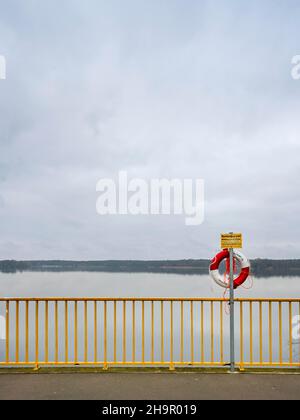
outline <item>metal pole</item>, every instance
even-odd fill
[[[230,370],[233,374],[235,371],[235,338],[234,329],[235,325],[234,320],[234,289],[233,256],[233,249],[231,248],[229,249],[230,265]]]

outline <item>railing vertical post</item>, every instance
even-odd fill
[[[59,353],[58,352],[59,335],[58,330],[58,302],[56,299],[55,304],[55,340],[55,364],[58,364]]]
[[[114,363],[118,362],[117,361],[117,301],[114,301]]]
[[[74,302],[74,364],[77,365],[78,363],[78,305],[76,299]]]
[[[164,300],[161,300],[161,362],[164,362]]]
[[[94,304],[94,362],[97,363],[98,361],[98,311],[97,302],[95,299]]]
[[[230,369],[231,373],[235,373],[235,336],[234,331],[235,327],[234,316],[234,285],[233,264],[233,249],[231,248],[229,249],[230,265]]]
[[[35,307],[35,369],[38,369],[39,359],[39,302],[37,299]]]
[[[174,365],[174,359],[173,361],[174,353],[174,341],[173,326],[174,322],[173,321],[173,302],[174,301],[170,300],[170,365],[169,369],[171,370],[175,370]]]
[[[132,362],[135,363],[136,359],[136,316],[135,305],[135,301],[132,301]]]
[[[49,339],[48,335],[49,331],[48,321],[49,313],[49,305],[48,301],[45,301],[45,314],[44,331],[45,329],[44,335],[45,333],[44,343],[45,351],[44,349],[45,355],[44,360],[45,358],[45,363],[48,363],[49,349]]]
[[[17,364],[19,361],[19,302],[17,299],[16,304],[16,336],[15,341],[16,339],[15,347],[16,345],[15,354],[15,360]]]
[[[68,339],[68,330],[69,332],[68,323],[68,301],[65,301],[65,362],[68,363],[68,346],[69,348]]]
[[[10,319],[9,321],[10,313],[10,302],[8,301],[6,301],[6,363],[8,364],[10,360]]]
[[[126,302],[124,299],[123,304],[123,352],[122,350],[123,356],[123,362],[125,365],[127,356],[126,353],[127,346],[126,337]]]
[[[105,300],[104,303],[104,320],[103,318],[104,325],[104,329],[103,333],[104,337],[103,336],[104,346],[104,361],[103,370],[108,370],[107,357],[107,300]]]
[[[30,302],[26,301],[25,306],[25,362],[28,363],[29,361],[29,303]]]

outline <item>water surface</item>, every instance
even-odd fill
[[[8,297],[81,297],[85,296],[90,297],[223,297],[223,289],[211,282],[209,275],[186,275],[151,273],[109,273],[87,272],[62,272],[58,273],[40,272],[25,272],[13,274],[0,273],[0,295]],[[300,277],[269,277],[253,279],[253,286],[249,291],[241,287],[236,293],[236,297],[243,297],[296,298],[300,297]],[[251,286],[248,281],[246,287]]]

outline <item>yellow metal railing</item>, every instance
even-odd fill
[[[112,366],[168,366],[171,370],[178,366],[210,366],[219,367],[229,365],[229,320],[227,299],[177,298],[0,298],[0,304],[4,309],[6,320],[5,340],[0,341],[0,366],[77,366],[100,366],[106,369]],[[293,337],[294,328],[293,319],[300,314],[300,299],[236,299],[236,346],[239,356],[237,366],[242,369],[246,367],[300,367],[300,344]]]

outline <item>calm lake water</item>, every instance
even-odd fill
[[[84,272],[36,273],[27,272],[14,274],[0,274],[0,297],[176,297],[210,297],[221,298],[224,290],[212,283],[208,275],[187,275],[138,273],[90,273]],[[144,308],[145,354],[142,353],[142,304],[137,302],[135,308],[135,327],[136,339],[134,347],[132,336],[132,323],[133,305],[128,301],[125,309],[121,301],[116,308],[116,345],[114,345],[114,309],[112,301],[107,304],[107,347],[105,356],[104,339],[104,304],[100,301],[97,305],[97,360],[124,361],[124,337],[125,335],[125,360],[161,360],[161,341],[162,331],[160,302],[155,302],[151,308],[151,302],[146,302]],[[201,306],[199,302],[194,303],[192,315],[190,301],[183,304],[183,336],[181,331],[180,312],[180,303],[175,302],[173,308],[174,343],[173,354],[174,360],[190,361],[192,357],[196,361],[220,360],[221,355],[220,336],[220,324],[221,312],[219,303],[214,303],[213,310],[209,302],[203,305],[203,336],[201,336]],[[280,310],[278,304],[273,304],[271,312],[272,323],[270,327],[270,308],[267,303],[262,306],[262,331],[259,325],[259,305],[255,303],[253,307],[253,351],[254,361],[279,360],[280,355],[278,314]],[[253,287],[248,290],[241,288],[235,293],[237,298],[300,298],[300,277],[253,278]],[[55,327],[55,302],[50,302],[49,307],[49,345],[48,356],[50,361],[65,361],[65,309],[64,302],[59,302],[57,309],[58,321]],[[87,354],[85,354],[84,332],[86,327],[84,321],[84,303],[78,303],[78,360],[83,361],[85,357],[92,362],[95,357],[95,307],[93,302],[89,302],[86,309],[87,319]],[[282,310],[282,361],[290,361],[292,348],[293,363],[300,363],[300,347],[298,341],[290,343],[289,304],[284,304]],[[170,339],[170,329],[171,311],[169,301],[164,306],[164,358],[167,362],[171,358]],[[68,308],[68,360],[75,360],[74,335],[74,302],[70,302]],[[245,360],[250,361],[250,305],[244,304],[243,340]],[[45,304],[41,303],[39,307],[39,359],[44,360],[46,356],[45,347]],[[35,360],[35,307],[32,302],[29,307],[29,360]],[[25,360],[25,305],[20,303],[19,314],[20,329],[19,344],[19,360]],[[16,307],[13,302],[10,307],[10,359],[15,360],[16,337],[14,333],[14,325],[16,318]],[[224,360],[229,361],[229,322],[228,309],[225,304],[222,311],[224,327]],[[237,359],[239,359],[240,343],[239,305],[236,305],[236,343]],[[5,360],[5,341],[0,339],[0,361]],[[292,317],[300,314],[300,305],[295,302],[292,306]],[[0,315],[5,316],[5,303],[0,305]],[[194,349],[191,345],[191,328],[194,328]],[[58,339],[57,354],[55,348],[55,337],[56,327]],[[272,342],[268,338],[268,333],[271,326],[272,332]],[[263,340],[263,348],[260,354],[260,339]],[[184,344],[183,356],[181,352],[181,344],[182,340]],[[124,335],[124,314],[126,321],[126,331]],[[151,335],[152,327],[154,340],[152,343]],[[152,324],[152,310],[155,317]],[[212,338],[211,334],[212,326],[214,333]]]
[[[223,289],[212,283],[208,275],[186,275],[139,273],[90,273],[84,272],[38,273],[27,272],[14,274],[0,273],[0,295],[7,297],[107,297],[222,297]],[[236,297],[300,298],[300,277],[270,277],[254,279],[253,286],[249,291],[241,288],[236,292]]]

